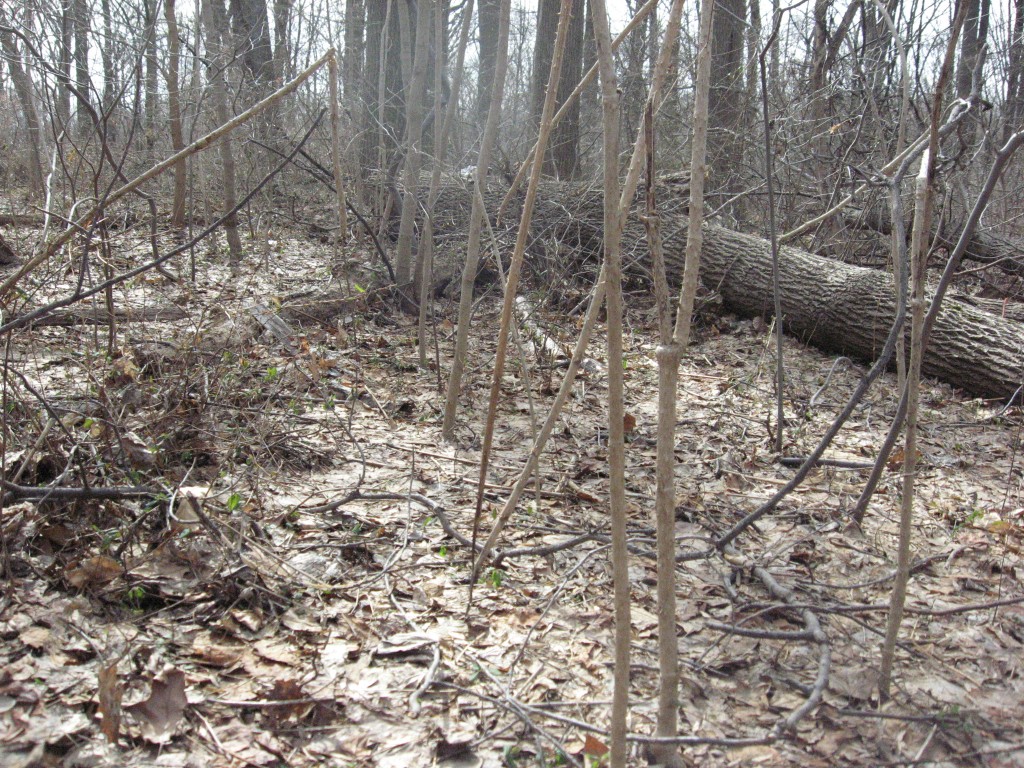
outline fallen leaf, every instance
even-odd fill
[[[89,587],[105,585],[122,574],[123,569],[120,563],[108,556],[100,555],[83,560],[75,567],[69,568],[65,575],[68,582],[73,588],[82,589]]]
[[[601,758],[609,752],[609,747],[591,734],[586,734],[583,750],[583,754],[597,758]]]
[[[124,689],[118,678],[117,667],[117,661],[101,668],[98,675],[99,681],[98,695],[99,699],[99,712],[101,716],[101,730],[111,744],[117,744],[122,716],[122,700]]]
[[[182,717],[187,701],[185,691],[185,673],[172,667],[164,670],[153,679],[150,696],[144,701],[124,708],[139,721],[145,738],[155,744],[167,743]]]

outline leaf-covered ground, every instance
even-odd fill
[[[439,439],[443,390],[454,333],[451,303],[438,301],[435,336],[442,370],[419,368],[414,321],[370,290],[363,245],[339,262],[325,245],[292,240],[256,244],[244,270],[235,276],[200,248],[195,285],[151,275],[117,288],[109,299],[122,312],[111,344],[104,301],[59,316],[66,323],[17,331],[6,348],[4,476],[22,489],[0,509],[4,590],[0,600],[0,762],[8,766],[400,766],[597,765],[606,742],[612,634],[602,338],[598,339],[528,493],[468,605],[468,549],[455,535],[471,535],[483,418],[493,362],[498,303],[494,292],[479,299],[456,443]],[[850,511],[895,409],[895,379],[886,376],[857,411],[827,455],[855,466],[823,467],[724,555],[678,563],[677,577],[682,753],[692,766],[1021,765],[1024,761],[1021,416],[926,382],[912,575],[891,702],[878,704],[876,681],[896,546],[900,465],[889,466],[860,532],[848,528]],[[701,548],[786,483],[794,471],[774,455],[773,336],[763,323],[724,317],[702,331],[682,369],[677,434],[677,532],[680,550]],[[633,297],[627,321],[628,490],[633,608],[631,734],[653,734],[657,685],[654,538],[655,322],[645,298]],[[540,353],[525,338],[505,377],[481,528],[488,531],[521,467],[562,375],[559,357]],[[787,340],[786,456],[806,456],[849,396],[864,370]],[[273,310],[339,293],[360,297],[325,325],[283,313],[296,336],[250,309],[257,303]],[[575,318],[541,309],[530,321],[566,348],[575,341]],[[24,490],[48,486],[128,489],[116,498],[71,498]],[[54,271],[30,293],[36,303],[73,285],[77,274]],[[821,702],[787,730],[779,727],[806,703],[827,662],[828,684]],[[791,594],[788,606],[767,590],[764,573]],[[825,643],[803,633],[808,614],[820,623]],[[632,761],[646,765],[644,746],[635,742]],[[133,252],[122,242],[117,269]]]

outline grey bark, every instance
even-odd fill
[[[477,85],[477,120],[482,132],[489,110],[494,77],[499,39],[500,0],[480,0],[478,7],[478,29],[479,63]]]
[[[28,150],[27,167],[30,192],[38,199],[43,193],[42,129],[29,76],[22,66],[20,53],[10,32],[0,31],[0,44],[7,62],[12,81],[25,118],[28,136]],[[0,11],[0,23],[8,23]]]
[[[178,29],[175,6],[175,0],[164,0],[164,13],[167,26],[168,46],[168,64],[165,78],[168,95],[168,106],[169,128],[173,153],[177,153],[185,146],[179,81],[180,63],[180,46],[178,36]],[[176,229],[183,229],[185,222],[185,207],[187,187],[187,166],[184,158],[173,167],[174,187],[172,204],[171,225]]]
[[[743,115],[745,76],[744,69],[745,20],[746,6],[745,0],[716,0],[712,34],[711,84],[709,102],[708,162],[709,166],[709,191],[716,193],[738,191],[739,186],[737,162],[742,155],[736,150],[743,145],[740,131]]]
[[[266,0],[230,0],[231,31],[242,46],[242,58],[247,83],[260,95],[267,91],[273,79],[273,57]]]
[[[788,331],[803,341],[826,350],[871,361],[880,350],[895,315],[895,293],[892,275],[876,270],[852,266],[791,247],[782,247],[779,255],[783,313]],[[947,303],[937,318],[924,359],[923,373],[947,382],[975,396],[1006,399],[1019,388],[1024,367],[1024,327],[964,303]],[[705,226],[701,257],[701,280],[721,293],[725,308],[745,316],[770,316],[773,312],[771,244],[764,239],[715,226]],[[601,245],[601,200],[598,194],[574,186],[560,191],[553,185],[540,195],[533,229],[537,237],[567,245],[575,244],[587,260],[596,261]],[[667,205],[661,210],[665,259],[669,275],[678,284],[683,272],[686,216]],[[623,241],[627,262],[639,266],[646,260],[646,236],[642,225],[632,216]]]
[[[985,58],[985,51],[989,22],[990,0],[966,0],[968,4],[967,13],[965,17],[961,42],[960,56],[957,67],[956,80],[957,97],[964,98],[972,93],[976,79],[980,89],[980,78]]]
[[[227,59],[223,38],[227,35],[227,22],[221,0],[202,0],[202,14],[208,49],[215,59],[210,69],[210,80],[212,99],[218,123],[222,125],[228,123],[231,118],[228,102],[227,86],[223,68]],[[224,209],[230,213],[223,223],[229,250],[229,258],[232,265],[238,264],[242,256],[242,246],[238,228],[237,214],[232,211],[236,205],[235,165],[231,132],[227,132],[221,140],[220,147]]]
[[[72,0],[72,22],[74,45],[75,84],[79,94],[78,98],[90,103],[90,85],[88,61],[89,57],[89,40],[90,18],[87,0]],[[91,132],[92,124],[85,105],[80,105],[76,114],[76,129],[79,140],[85,141]]]
[[[1004,140],[1017,130],[1021,117],[1024,112],[1024,0],[1013,0],[1014,17],[1011,36],[1007,69],[1007,84],[1005,104],[1005,115],[1003,123]]]
[[[574,100],[563,118],[554,126],[551,144],[551,153],[554,169],[559,179],[569,180],[575,177],[579,160],[580,124],[580,105],[578,100]],[[583,75],[583,43],[585,4],[584,0],[573,0],[572,13],[558,87],[556,109],[564,104]]]
[[[345,7],[345,47],[343,59],[343,92],[346,103],[353,104],[361,92],[362,80],[362,72],[364,65],[364,36],[366,21],[366,9],[362,0],[347,0]]]

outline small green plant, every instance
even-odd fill
[[[494,589],[499,589],[502,585],[505,576],[504,571],[498,568],[493,568],[488,572],[487,579],[488,581]]]
[[[239,507],[241,502],[241,496],[237,493],[232,493],[229,497],[227,503],[227,508],[229,512],[233,512]]]
[[[263,378],[264,382],[270,383],[277,379],[279,374],[278,368],[275,366],[270,366],[267,370]]]
[[[324,409],[329,411],[334,409],[336,403],[336,399],[333,394],[329,394],[324,401]]]
[[[142,602],[145,599],[146,595],[145,589],[141,586],[136,586],[127,590],[125,594],[125,603],[126,603],[135,610],[140,610]]]
[[[448,549],[447,545],[441,545],[438,550],[438,554],[442,557],[446,557],[448,553]]]

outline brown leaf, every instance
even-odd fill
[[[583,751],[585,755],[601,758],[609,752],[609,747],[591,734],[586,734]]]
[[[88,587],[105,585],[122,574],[123,569],[120,563],[108,556],[100,555],[83,560],[75,567],[69,568],[65,575],[69,584],[78,589],[83,589]]]
[[[144,701],[124,708],[139,721],[144,737],[155,744],[165,743],[169,740],[182,716],[187,702],[185,691],[185,673],[173,667],[164,670],[153,679],[150,696]]]
[[[109,742],[116,745],[118,741],[122,714],[122,700],[124,689],[118,678],[117,667],[117,661],[103,667],[99,671],[99,686],[98,690],[99,702],[99,711],[102,717],[101,730]]]
[[[291,679],[277,679],[267,697],[268,701],[282,702],[280,706],[275,707],[270,710],[268,716],[272,727],[278,727],[290,718],[301,720],[312,710],[314,703],[310,702],[300,683]]]

